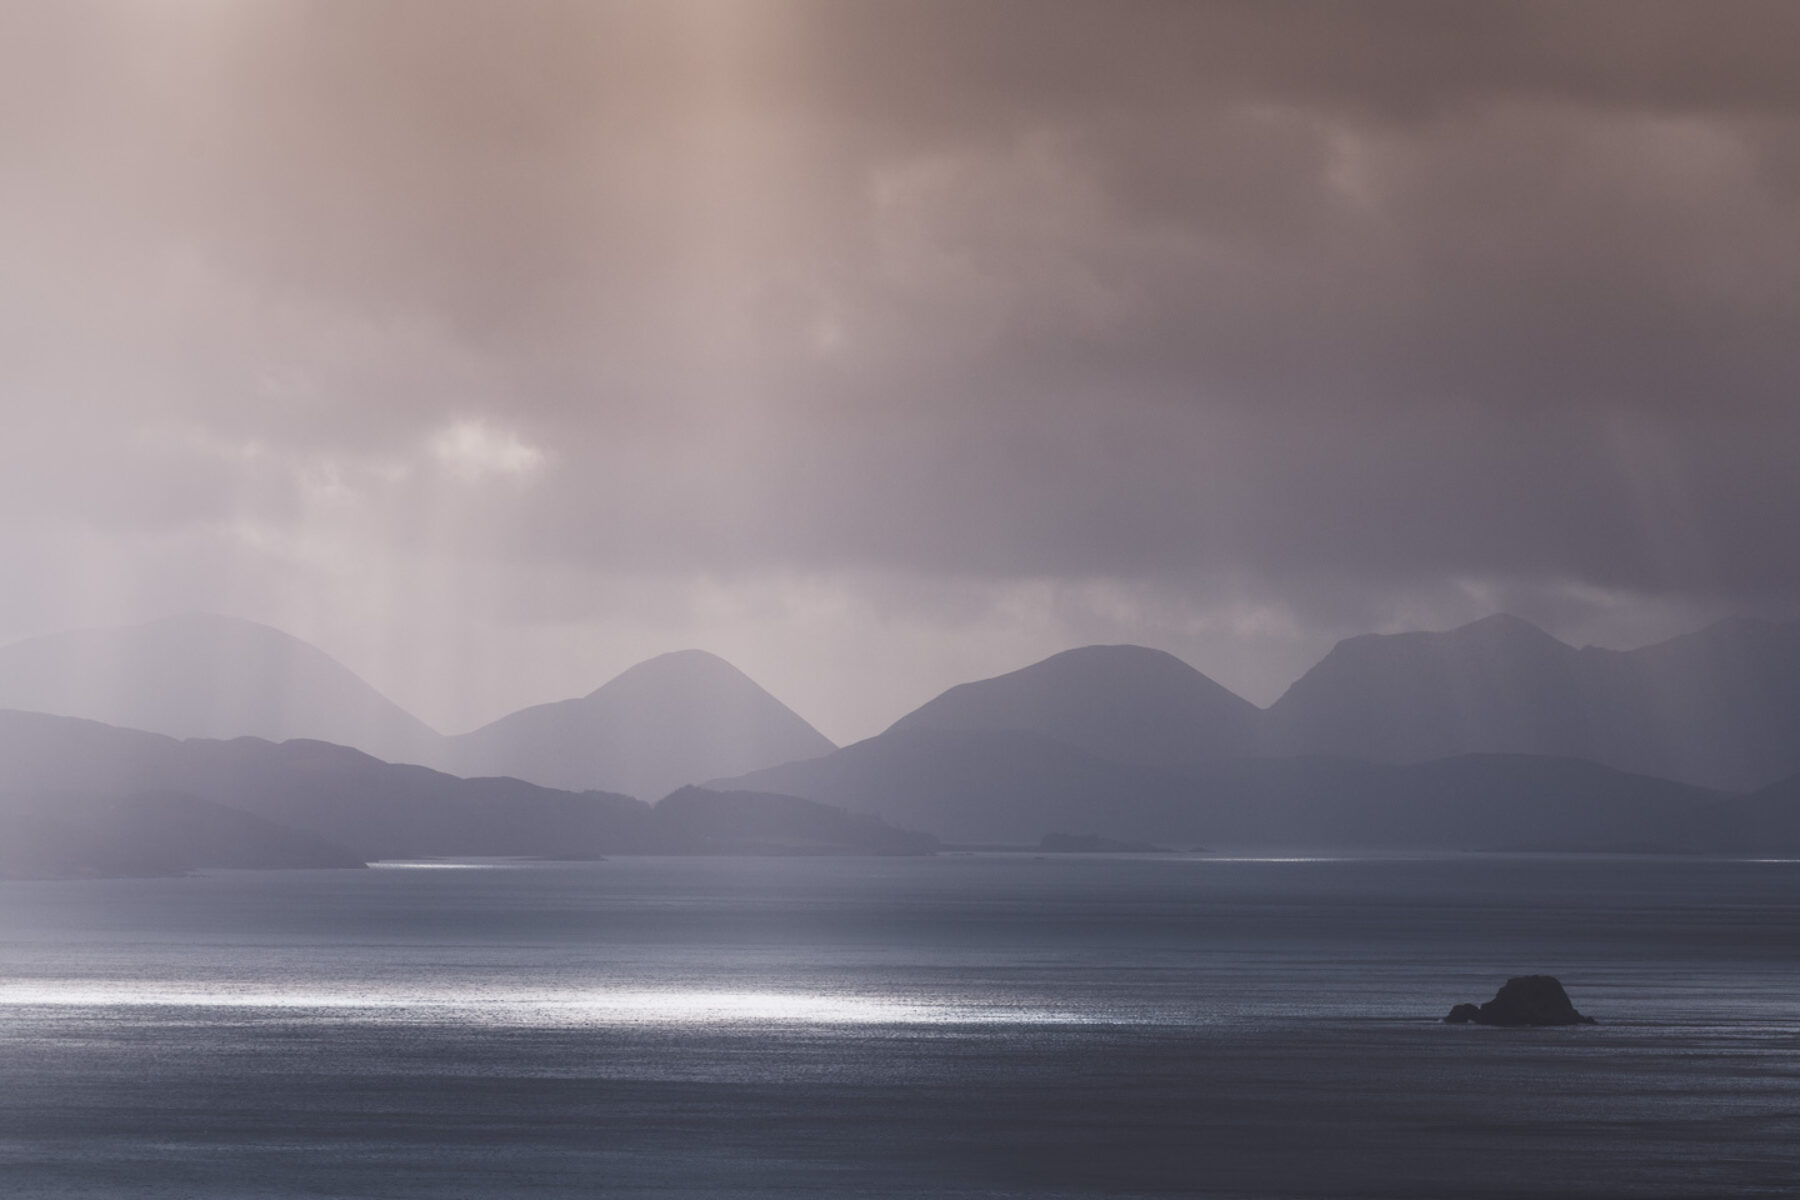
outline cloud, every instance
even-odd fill
[[[525,442],[514,432],[495,429],[480,419],[460,419],[440,430],[429,440],[429,452],[441,467],[454,476],[468,482],[478,482],[495,477],[525,479],[544,467],[546,456],[541,449]]]
[[[40,572],[0,613],[0,633],[51,627],[88,607],[229,606],[373,645],[410,605],[450,606],[440,626],[503,641],[512,625],[597,631],[628,621],[605,600],[615,583],[664,596],[662,611],[687,615],[620,643],[709,639],[796,644],[804,623],[769,616],[781,606],[680,604],[718,588],[841,600],[840,635],[877,638],[902,602],[967,649],[959,620],[1055,650],[1058,639],[1162,640],[1265,697],[1312,650],[1362,628],[1450,622],[1503,603],[1565,632],[1604,640],[1734,610],[1792,612],[1800,601],[1800,490],[1784,452],[1800,435],[1800,11],[1787,3],[17,3],[0,12],[0,554],[41,565],[60,543],[86,562]],[[889,697],[927,686],[912,683],[820,684],[839,704],[861,687]]]

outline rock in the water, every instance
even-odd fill
[[[1548,1026],[1594,1024],[1594,1019],[1583,1015],[1574,1008],[1560,982],[1548,974],[1510,978],[1499,990],[1493,999],[1479,1006],[1466,1003],[1456,1005],[1444,1019],[1446,1023],[1472,1023],[1497,1026]]]

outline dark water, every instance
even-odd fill
[[[579,866],[210,875],[183,880],[0,884],[0,1194],[11,1197],[1016,1196],[1786,1196],[1800,1194],[1800,864],[1510,858],[1260,862],[946,857],[932,860],[623,860]],[[1437,1024],[1452,1002],[1486,999],[1508,974],[1555,972],[1598,1028],[1504,1031]]]

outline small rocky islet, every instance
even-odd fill
[[[1443,1020],[1450,1024],[1473,1024],[1505,1027],[1591,1025],[1597,1022],[1575,1009],[1560,981],[1550,975],[1529,975],[1508,979],[1492,999],[1480,1005],[1465,1003],[1455,1005]]]

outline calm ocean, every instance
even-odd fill
[[[1800,863],[1486,856],[1354,861],[947,855],[929,860],[620,859],[603,863],[386,867],[359,872],[212,873],[186,879],[0,884],[0,1196],[13,1197],[1063,1196],[1703,1197],[1800,1195]],[[1596,1028],[1502,1031],[1438,1023],[1453,1002],[1486,1000],[1509,974],[1556,973]]]

